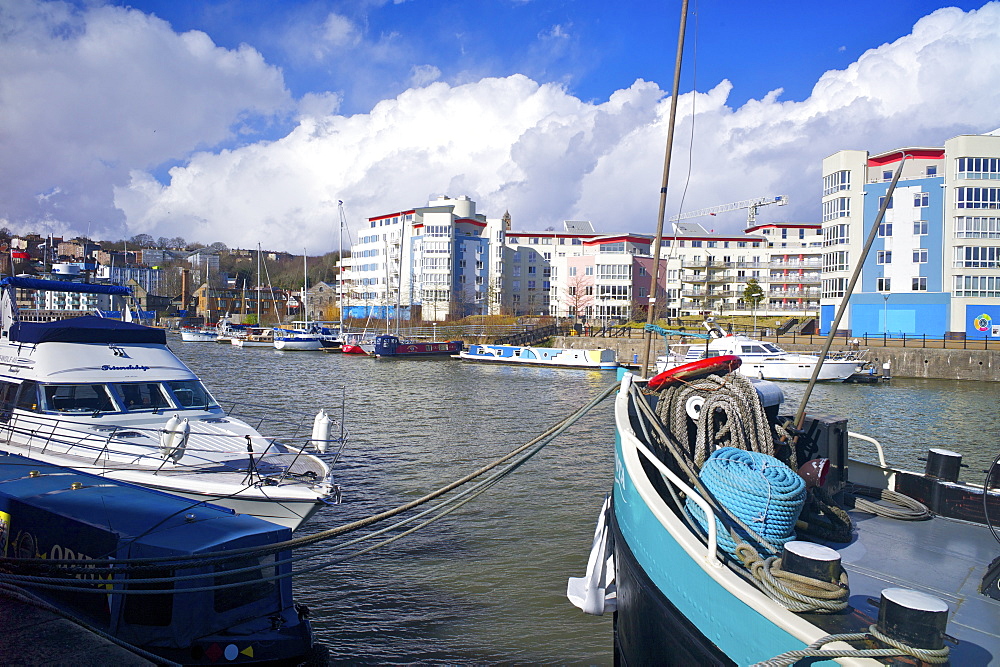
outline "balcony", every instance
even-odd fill
[[[792,284],[807,284],[805,283],[819,284],[821,281],[819,273],[798,274],[792,273],[786,274],[771,274],[768,278],[769,283]]]

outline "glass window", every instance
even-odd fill
[[[913,231],[914,235],[928,235],[928,221],[924,220],[918,220],[913,222]]]
[[[877,291],[882,292],[886,292],[890,291],[891,283],[891,278],[881,277],[877,279]]]
[[[113,401],[106,385],[96,383],[92,384],[42,385],[45,410],[50,411],[69,413],[90,413],[113,412],[117,411],[117,407]]]
[[[914,277],[912,280],[912,291],[927,291],[927,277]]]
[[[919,192],[914,194],[914,207],[929,207],[929,193]]]
[[[168,381],[166,384],[175,398],[177,405],[182,408],[203,409],[218,407],[214,399],[200,382],[196,380],[178,380],[176,381]]]
[[[892,231],[893,223],[889,222],[884,222],[879,225],[878,236],[881,237],[888,237],[892,236]]]
[[[892,251],[877,251],[877,256],[876,261],[878,265],[890,264],[892,261]]]
[[[914,249],[913,254],[913,263],[927,263],[928,259],[928,249]]]
[[[134,383],[122,383],[117,386],[120,395],[127,411],[134,411],[157,410],[169,407],[169,403],[165,396],[159,383],[147,383],[138,382]]]
[[[933,177],[937,175],[937,166],[931,165],[930,165],[926,167],[926,175],[929,177]]]

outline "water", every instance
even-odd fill
[[[376,552],[296,579],[296,600],[310,607],[316,633],[335,661],[374,664],[537,664],[612,665],[611,617],[587,617],[565,600],[566,577],[583,575],[598,510],[612,485],[613,457],[612,403],[608,399],[506,480],[445,519]],[[311,411],[338,408],[346,396],[346,418],[351,437],[336,475],[344,491],[344,504],[322,510],[300,533],[332,527],[406,503],[473,471],[530,440],[590,400],[615,380],[609,372],[479,365],[446,359],[384,360],[321,353],[289,352],[215,344],[184,344],[172,338],[171,346],[220,397],[241,396],[251,401]],[[977,480],[997,452],[996,386],[987,383],[896,379],[889,385],[819,385],[809,403],[813,410],[851,416],[850,429],[881,439],[889,461],[916,470],[924,466],[916,460],[931,445],[965,453],[964,478]],[[786,411],[793,412],[805,386],[786,382]]]

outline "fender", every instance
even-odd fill
[[[712,374],[718,375],[728,373],[739,368],[742,362],[740,357],[736,355],[720,355],[722,356],[709,357],[675,367],[659,373],[648,381],[647,386],[648,390],[656,390],[669,385],[684,382]]]

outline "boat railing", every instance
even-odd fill
[[[24,445],[30,455],[37,448],[39,454],[53,455],[52,448],[59,448],[59,455],[69,455],[92,461],[91,465],[107,469],[116,465],[154,467],[152,474],[163,472],[168,461],[166,457],[155,456],[163,429],[158,427],[122,425],[109,425],[106,430],[93,431],[76,422],[56,419],[39,422],[15,413],[4,426],[7,440]],[[174,464],[166,470],[172,474],[183,473],[215,472],[222,468],[239,473],[242,464],[234,464],[233,454],[246,455],[250,473],[256,473],[261,479],[268,478],[279,484],[292,474],[303,456],[309,456],[310,435],[254,438],[257,442],[267,442],[263,450],[249,451],[244,447],[249,435],[199,430],[195,421],[184,450],[187,462]],[[198,438],[210,438],[217,442],[230,442],[232,446],[214,447],[198,447]],[[338,457],[346,441],[346,431],[342,437],[332,439],[328,442],[339,442]],[[275,474],[260,473],[260,464],[266,464]]]
[[[665,482],[673,485],[689,499],[698,505],[706,517],[707,533],[707,548],[704,558],[705,563],[719,568],[723,567],[723,561],[718,557],[717,530],[717,521],[713,510],[707,501],[672,471],[651,451],[644,445],[636,443],[635,448],[641,454],[659,471]]]
[[[853,432],[848,431],[848,436],[870,443],[875,447],[880,466],[884,469],[888,469],[884,454],[884,451],[880,443],[874,438]]]

